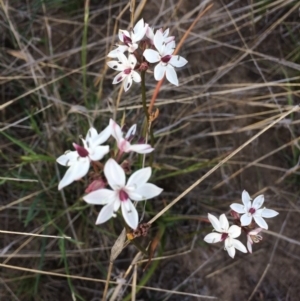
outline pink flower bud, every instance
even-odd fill
[[[106,183],[105,182],[102,178],[99,178],[95,180],[91,183],[90,183],[88,187],[86,188],[85,193],[89,193],[96,190],[101,189],[105,187],[106,187]]]

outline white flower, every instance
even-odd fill
[[[120,127],[114,120],[110,119],[111,132],[113,137],[115,138],[119,149],[121,153],[125,152],[126,153],[133,151],[138,153],[140,154],[144,154],[152,152],[154,149],[148,144],[139,144],[131,145],[130,141],[134,135],[136,130],[136,125],[133,125],[129,130],[125,137],[126,138],[123,138],[123,134],[121,129]]]
[[[129,32],[126,30],[119,30],[119,37],[120,41],[124,43],[124,45],[118,45],[118,48],[115,49],[110,52],[107,56],[113,58],[118,57],[119,54],[128,51],[129,53],[133,53],[138,47],[138,43],[144,36],[146,32],[148,25],[144,24],[144,20],[142,19],[137,22],[137,23],[131,31]]]
[[[252,244],[254,243],[258,243],[262,240],[262,236],[261,235],[257,235],[262,231],[262,228],[257,228],[251,231],[247,234],[247,247],[249,251],[249,253],[252,253]]]
[[[264,196],[262,195],[257,196],[254,200],[252,204],[251,202],[251,198],[247,191],[244,190],[242,194],[242,199],[243,205],[235,203],[234,203],[229,207],[233,210],[240,214],[243,214],[240,219],[242,227],[243,226],[247,226],[251,224],[253,218],[258,226],[264,229],[268,229],[268,225],[267,224],[263,218],[271,218],[277,216],[279,213],[274,210],[269,209],[265,208],[260,209],[264,202]]]
[[[169,28],[168,28],[163,32],[162,28],[158,30],[161,31],[163,35],[163,42],[166,44],[175,40],[175,36],[168,36],[169,34]],[[146,22],[147,27],[146,34],[147,38],[151,41],[152,45],[154,44],[154,31]]]
[[[99,146],[103,143],[110,137],[111,133],[111,127],[107,126],[99,135],[95,128],[90,128],[86,136],[86,139],[82,139],[83,146],[78,145],[74,143],[73,144],[75,151],[68,151],[64,154],[59,157],[56,161],[60,164],[65,166],[69,166],[69,168],[60,182],[58,188],[59,190],[70,184],[74,181],[80,179],[87,174],[90,166],[90,161],[97,161],[103,158],[103,156],[109,152],[109,146]]]
[[[216,243],[224,240],[225,247],[230,257],[234,258],[235,254],[235,248],[242,252],[247,253],[246,247],[238,240],[234,239],[240,236],[241,232],[241,228],[235,225],[229,227],[229,223],[225,215],[226,214],[222,214],[218,220],[214,215],[208,214],[208,218],[211,223],[216,231],[221,233],[217,233],[213,232],[205,236],[204,240],[208,243]]]
[[[111,68],[117,71],[121,71],[120,73],[116,75],[113,81],[113,84],[117,84],[123,81],[123,85],[125,92],[128,91],[132,84],[132,81],[139,82],[141,82],[141,78],[138,72],[134,71],[135,66],[137,62],[137,60],[135,56],[131,54],[128,56],[128,60],[126,57],[122,52],[118,56],[119,61],[111,61],[107,62],[107,65]]]
[[[175,41],[171,41],[166,43],[164,35],[161,30],[157,30],[154,37],[154,44],[157,50],[150,49],[146,49],[143,54],[143,55],[149,63],[154,63],[159,62],[154,69],[154,76],[157,81],[161,80],[166,73],[166,79],[173,84],[178,86],[178,80],[176,72],[174,67],[180,67],[184,66],[187,62],[187,60],[180,56],[176,55],[172,55],[175,49]]]
[[[133,173],[129,178],[126,185],[126,180],[125,173],[121,166],[113,159],[109,159],[105,165],[104,169],[104,173],[109,185],[114,190],[105,189],[101,189],[94,191],[83,197],[86,202],[90,204],[105,205],[100,212],[97,219],[96,224],[100,224],[105,222],[115,215],[115,212],[121,207],[122,213],[125,221],[132,229],[136,229],[138,225],[138,214],[136,209],[131,200],[136,201],[141,201],[152,198],[158,195],[162,192],[162,189],[153,184],[147,182],[151,175],[151,168],[149,167],[143,168]]]

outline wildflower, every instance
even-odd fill
[[[113,84],[117,84],[123,81],[123,85],[125,92],[128,91],[132,84],[132,81],[139,82],[141,81],[141,78],[138,72],[134,71],[135,66],[137,62],[137,60],[135,56],[131,54],[128,56],[128,60],[126,57],[122,52],[118,56],[118,61],[111,61],[107,62],[107,65],[111,68],[117,71],[121,71],[120,73],[116,75],[113,81]]]
[[[111,134],[111,127],[107,126],[102,132],[98,134],[95,128],[90,128],[86,136],[86,139],[81,138],[83,146],[73,143],[75,151],[68,151],[64,154],[59,157],[56,161],[60,164],[65,166],[69,166],[69,168],[60,182],[58,188],[59,190],[70,184],[74,181],[80,179],[87,174],[90,166],[90,161],[97,161],[103,158],[103,156],[109,152],[109,146],[99,146],[103,143],[108,139]]]
[[[125,152],[127,153],[132,151],[136,152],[140,154],[144,154],[152,152],[154,149],[148,144],[138,144],[132,145],[130,142],[135,134],[136,130],[136,125],[134,125],[130,128],[125,137],[126,138],[123,138],[123,134],[121,129],[120,127],[114,120],[110,119],[110,123],[112,136],[116,139],[118,147],[121,153]]]
[[[126,30],[119,30],[119,37],[120,41],[124,43],[124,45],[118,45],[118,47],[110,52],[109,51],[108,57],[113,58],[118,57],[120,53],[124,53],[126,51],[130,52],[128,53],[133,53],[138,47],[138,43],[144,36],[146,32],[148,25],[144,23],[144,19],[140,19],[131,31],[129,32]]]
[[[104,169],[104,173],[109,185],[114,190],[104,189],[100,189],[90,193],[83,198],[86,202],[90,204],[105,205],[100,212],[97,219],[96,224],[104,223],[112,217],[115,217],[115,212],[121,207],[122,214],[126,222],[132,229],[136,229],[138,225],[138,214],[136,209],[131,200],[136,201],[141,201],[152,198],[158,195],[162,192],[162,189],[153,184],[147,182],[151,175],[151,168],[149,167],[143,168],[133,173],[129,178],[126,185],[126,179],[124,170],[121,167],[114,159],[109,159],[105,165]]]
[[[258,234],[262,231],[262,228],[257,228],[251,231],[247,234],[247,247],[249,251],[249,253],[252,253],[252,244],[254,243],[258,243],[263,239],[261,235]]]
[[[241,228],[235,225],[229,227],[229,223],[225,215],[226,214],[222,214],[218,220],[214,215],[208,214],[208,218],[214,228],[218,233],[213,232],[205,236],[204,240],[208,243],[216,243],[222,241],[224,241],[225,248],[227,251],[230,257],[234,258],[235,254],[235,248],[242,252],[247,253],[246,247],[238,240],[234,239],[240,236],[241,232]]]
[[[264,196],[262,195],[257,196],[254,200],[252,204],[251,202],[251,198],[247,191],[244,190],[242,194],[242,199],[243,205],[235,203],[234,203],[230,206],[232,210],[236,211],[237,213],[242,214],[240,219],[242,227],[243,226],[247,226],[251,224],[253,218],[258,226],[264,229],[268,229],[268,225],[267,224],[263,218],[271,218],[277,216],[279,213],[274,210],[265,208],[260,209],[264,202]]]
[[[169,34],[169,29],[166,29],[163,33],[162,27],[161,29],[157,29],[162,32],[163,38],[163,42],[166,44],[175,40],[175,36],[168,36]],[[147,24],[146,25],[148,26],[146,31],[146,35],[149,40],[150,40],[152,45],[154,44],[154,32],[152,28]]]
[[[157,81],[161,80],[166,73],[167,80],[173,84],[178,86],[178,80],[176,72],[174,67],[180,67],[184,66],[187,62],[187,60],[180,56],[176,55],[172,55],[175,49],[175,41],[169,41],[167,44],[164,35],[161,30],[157,30],[154,36],[154,44],[157,50],[150,49],[146,49],[143,54],[143,55],[149,63],[154,63],[159,62],[154,69],[154,76]]]

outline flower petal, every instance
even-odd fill
[[[252,220],[252,215],[248,215],[248,213],[246,213],[242,215],[240,219],[241,223],[242,226],[246,226],[250,225],[250,224]]]
[[[132,40],[136,42],[141,40],[144,36],[146,32],[148,26],[144,24],[144,20],[142,19],[138,21],[134,27],[134,29],[132,35]]]
[[[134,191],[133,192],[129,191],[128,192],[129,198],[135,201],[140,201],[153,198],[160,194],[163,190],[163,189],[155,185],[150,183],[147,183],[142,186],[138,188]]]
[[[58,163],[64,166],[71,166],[74,162],[75,164],[79,156],[77,152],[78,151],[69,151],[67,152],[56,159],[57,163]]]
[[[247,250],[243,243],[236,239],[232,239],[232,243],[233,247],[240,251],[244,253],[247,253]]]
[[[136,229],[138,225],[138,214],[136,209],[133,204],[129,199],[128,201],[122,202],[121,203],[121,208],[123,216],[125,221],[132,229]]]
[[[188,61],[184,58],[178,55],[175,55],[170,59],[169,64],[170,64],[175,67],[182,67],[187,64]]]
[[[146,49],[143,54],[143,55],[148,62],[151,63],[155,63],[160,61],[161,59],[161,58],[160,54],[156,51],[152,49]]]
[[[236,252],[234,247],[232,243],[232,239],[228,238],[227,238],[224,243],[225,244],[225,248],[227,251],[230,257],[234,258]]]
[[[90,147],[92,142],[98,134],[96,129],[92,127],[88,130],[86,137],[86,139],[85,139],[87,143],[88,147]]]
[[[240,214],[247,212],[245,211],[245,207],[243,205],[236,203],[234,203],[230,205],[230,208],[236,212]]]
[[[155,80],[159,81],[160,80],[163,78],[166,70],[166,66],[164,66],[164,65],[160,63],[156,65],[154,69],[154,76]]]
[[[131,145],[126,149],[126,153],[127,152],[133,151],[140,154],[146,154],[151,152],[155,149],[150,146],[152,145],[146,144],[136,144],[135,145]]]
[[[131,74],[132,80],[136,82],[141,82],[141,77],[139,73],[135,71],[132,71]]]
[[[177,74],[174,68],[171,64],[168,64],[166,67],[166,77],[169,82],[177,86],[179,85],[178,80]]]
[[[223,232],[222,231],[221,227],[220,222],[215,216],[208,213],[208,218],[215,230],[219,232]]]
[[[120,54],[121,53],[125,53],[123,52],[127,51],[128,47],[127,45],[118,45],[118,47],[117,48],[113,50],[108,53],[107,57],[112,58],[117,58]]]
[[[131,126],[127,132],[125,136],[126,141],[127,140],[131,138],[135,135],[136,131],[136,124],[135,124]]]
[[[251,238],[248,238],[247,241],[247,248],[250,254],[251,252],[252,254],[252,245],[253,243]]]
[[[122,168],[115,160],[110,158],[106,163],[104,167],[104,173],[108,182],[108,183],[112,189],[123,187],[125,186],[125,180],[126,182],[125,174],[124,170]]]
[[[204,241],[208,243],[216,243],[221,241],[221,236],[223,236],[219,233],[211,233],[209,234],[204,237]]]
[[[84,196],[83,199],[86,203],[91,204],[100,205],[104,205],[111,202],[115,197],[116,193],[114,191],[107,189],[98,189]]]
[[[135,189],[142,186],[143,185],[148,181],[151,176],[152,171],[151,167],[147,167],[136,171],[130,176],[127,182],[127,187],[133,186]]]
[[[270,209],[264,208],[261,214],[262,217],[267,218],[271,218],[277,216],[279,213],[277,211]]]
[[[105,222],[110,219],[110,218],[114,216],[114,202],[111,202],[103,207],[100,212],[97,218],[96,223],[97,224],[101,224]]]
[[[223,215],[220,215],[219,219],[221,228],[222,230],[222,232],[227,232],[229,228],[229,223],[227,218],[225,214],[221,214]]]
[[[164,39],[162,31],[158,30],[157,30],[154,36],[154,40],[153,41],[155,46],[159,53],[160,51],[161,53],[164,43]]]
[[[252,205],[253,208],[258,209],[261,207],[264,202],[264,195],[260,195],[256,197],[253,202]]]
[[[132,84],[132,77],[128,75],[129,76],[126,76],[124,81],[123,83],[124,91],[127,92],[130,88]]]
[[[94,138],[93,143],[94,146],[100,145],[107,141],[109,138],[111,134],[111,127],[109,124],[105,129],[98,134],[97,137]]]
[[[109,125],[111,128],[111,134],[116,140],[118,144],[119,142],[123,137],[122,131],[120,127],[114,120],[110,119],[110,121]]]
[[[63,178],[60,182],[58,188],[60,190],[66,186],[72,183],[73,181],[81,179],[82,177],[86,175],[89,169],[90,165],[89,159],[87,158],[81,158],[68,169]]]
[[[124,80],[124,79],[128,77],[127,76],[123,71],[121,72],[114,77],[112,84],[118,84]]]
[[[249,194],[245,189],[242,193],[242,201],[247,211],[251,208],[251,198]]]
[[[232,225],[228,230],[228,234],[229,234],[231,238],[236,238],[240,236],[241,234],[241,227],[240,227],[236,225]]]
[[[262,228],[264,229],[268,229],[268,225],[267,224],[263,218],[259,216],[254,216],[254,219],[257,225]]]
[[[89,156],[92,161],[97,161],[102,159],[109,151],[109,146],[97,146],[93,149],[93,153],[89,153],[91,154]]]

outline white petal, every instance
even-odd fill
[[[160,194],[160,193],[164,190],[155,185],[150,183],[147,183],[142,186],[138,188],[134,191],[133,192],[129,191],[128,192],[129,198],[135,201],[140,201],[153,198]]]
[[[107,141],[111,134],[111,127],[109,124],[104,130],[97,135],[97,137],[95,137],[92,143],[93,143],[93,147],[94,146],[100,145]]]
[[[96,146],[93,150],[93,154],[92,152],[89,156],[92,161],[97,161],[102,159],[109,151],[109,146]]]
[[[124,72],[121,72],[115,76],[113,80],[112,84],[118,84],[124,80],[127,76]]]
[[[250,224],[252,220],[252,215],[248,215],[248,213],[246,213],[242,215],[240,219],[241,223],[242,226],[246,226],[250,225]]]
[[[247,253],[247,250],[245,246],[240,241],[236,239],[232,239],[232,243],[233,247],[244,253]]]
[[[131,151],[131,146],[130,141],[129,143],[126,139],[122,138],[118,141],[118,147],[121,152],[125,152],[127,153]]]
[[[261,216],[265,218],[271,218],[277,216],[279,213],[277,211],[270,209],[264,208],[262,212]]]
[[[78,155],[77,151],[69,151],[67,152],[56,159],[57,163],[58,163],[64,166],[71,166],[74,162],[76,163],[78,159],[79,155]]]
[[[134,27],[133,34],[132,33],[133,41],[135,41],[136,42],[141,40],[144,36],[146,32],[147,28],[144,23],[144,20],[142,19],[138,21]]]
[[[111,202],[103,207],[100,212],[97,218],[96,223],[97,224],[101,224],[105,222],[111,218],[114,214],[114,202]]]
[[[218,233],[211,233],[209,234],[204,237],[204,241],[208,243],[216,243],[221,241],[221,237],[222,235]]]
[[[138,170],[131,175],[127,182],[127,187],[133,186],[135,189],[143,185],[148,181],[151,176],[152,171],[151,168],[152,167],[147,167],[139,170]]]
[[[119,30],[118,35],[119,35],[119,39],[123,42],[124,42],[124,35],[130,38],[130,33],[126,30]]]
[[[94,137],[97,137],[98,134],[96,129],[92,127],[88,130],[85,141],[88,142],[88,146],[90,146],[92,141],[96,138]]]
[[[154,40],[153,41],[155,46],[159,53],[160,52],[162,51],[162,48],[164,44],[164,40],[163,33],[159,30],[157,30],[154,36]]]
[[[187,64],[188,61],[182,57],[177,55],[174,56],[173,55],[169,62],[169,64],[170,64],[175,67],[182,67]]]
[[[130,54],[129,53],[128,60],[128,65],[132,68],[130,69],[134,69],[135,66],[137,62],[137,60],[135,56],[136,55]]]
[[[253,208],[258,209],[261,207],[264,202],[264,195],[260,195],[256,197],[253,202],[252,205]]]
[[[133,151],[140,154],[146,154],[151,152],[155,149],[150,146],[152,145],[146,144],[134,144],[136,145],[131,145],[127,148],[126,152]]]
[[[154,76],[155,80],[159,81],[160,80],[163,78],[166,70],[166,66],[165,66],[160,63],[156,65],[154,69]]]
[[[223,215],[220,215],[219,219],[221,228],[222,230],[222,232],[227,232],[229,228],[229,223],[227,218],[225,214],[221,214]]]
[[[136,131],[136,124],[134,124],[134,126],[133,124],[127,132],[125,136],[126,141],[127,140],[133,136],[135,135]]]
[[[141,77],[139,73],[135,71],[133,71],[131,72],[131,76],[133,80],[133,81],[137,82],[141,82]]]
[[[125,173],[121,166],[113,159],[110,158],[106,163],[104,169],[104,173],[109,184],[111,188],[115,189],[117,187],[124,187],[125,185],[126,178],[125,177]]]
[[[150,49],[146,49],[143,54],[143,55],[148,62],[151,63],[155,63],[160,61],[161,60],[161,56],[160,55],[157,51]]]
[[[247,211],[251,208],[251,198],[249,194],[245,189],[242,193],[242,201]]]
[[[69,168],[65,174],[63,178],[60,182],[58,188],[59,190],[68,185],[72,183],[73,181],[81,179],[82,177],[86,175],[89,169],[90,165],[89,159],[87,158],[85,159],[81,158]]]
[[[122,71],[124,70],[124,66],[118,61],[108,61],[107,64],[109,67],[117,71]]]
[[[110,119],[110,123],[109,125],[111,128],[111,133],[113,137],[117,140],[117,143],[121,140],[123,136],[122,131],[120,127],[114,120]]]
[[[130,88],[132,84],[132,77],[130,76],[126,76],[124,81],[123,83],[124,91],[127,92]]]
[[[114,191],[107,189],[98,189],[88,194],[83,197],[83,200],[89,204],[102,205],[104,205],[110,202],[114,199],[116,194]]]
[[[236,203],[234,203],[230,205],[230,208],[236,212],[240,214],[245,213],[245,209],[243,205]]]
[[[121,202],[121,208],[123,216],[125,221],[132,229],[136,229],[138,225],[138,214],[136,209],[130,200],[123,202]]]
[[[232,225],[228,230],[228,234],[229,234],[231,238],[236,238],[240,236],[241,234],[241,227],[240,227],[236,225]]]
[[[252,254],[252,242],[251,238],[247,240],[247,248],[250,254],[251,252]]]
[[[127,51],[128,47],[127,45],[120,45],[115,49],[113,50],[108,53],[107,57],[112,58],[116,58],[118,57],[120,53],[125,53],[123,52]]]
[[[264,229],[268,229],[268,225],[267,224],[263,218],[259,216],[254,216],[254,219],[257,225],[262,228]]]
[[[232,246],[225,249],[227,250],[229,256],[232,258],[236,257],[235,256],[235,252],[236,254],[235,248]]]
[[[214,216],[208,213],[208,218],[215,230],[219,232],[222,232],[221,225],[220,226],[220,221]]]
[[[166,77],[169,82],[177,86],[178,86],[179,82],[178,84],[178,79],[177,74],[173,66],[169,64],[166,67]]]

